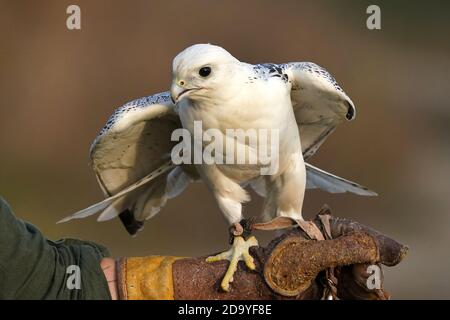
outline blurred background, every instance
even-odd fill
[[[252,63],[269,62],[312,61],[328,69],[357,105],[357,120],[340,126],[312,159],[312,164],[365,185],[378,192],[380,197],[367,198],[349,194],[334,195],[319,191],[307,191],[304,215],[312,218],[324,203],[330,204],[336,216],[352,218],[377,229],[410,246],[410,254],[399,266],[385,269],[386,287],[395,298],[450,298],[450,231],[450,44],[448,40],[450,3],[446,1],[277,1],[138,1],[74,0],[8,1],[0,0],[0,193],[12,206],[17,216],[38,226],[49,238],[74,237],[105,244],[115,256],[169,255],[196,256],[219,251],[227,247],[227,227],[211,195],[202,184],[192,184],[185,193],[173,200],[134,238],[129,237],[118,219],[99,224],[94,217],[56,226],[56,220],[102,199],[102,194],[89,165],[88,152],[90,144],[115,108],[134,98],[168,90],[171,76],[171,61],[178,52],[191,44],[209,42],[223,46],[240,60]],[[81,30],[69,31],[66,27],[66,7],[74,3],[81,7]],[[368,30],[366,9],[371,3],[381,6],[381,30]],[[258,215],[262,200],[253,195],[253,201],[245,205],[245,216]],[[267,241],[271,235],[259,234],[260,238]]]

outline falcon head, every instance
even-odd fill
[[[192,100],[210,99],[222,91],[218,89],[223,87],[224,81],[230,78],[232,66],[240,62],[222,47],[209,44],[196,44],[185,49],[174,58],[173,63],[173,76],[171,88],[171,97],[174,105],[186,97]]]

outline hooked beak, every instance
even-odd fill
[[[197,89],[198,88],[188,88],[182,87],[175,83],[171,86],[170,94],[171,92],[171,99],[174,104],[178,103],[181,99],[184,96],[189,92],[190,92]]]

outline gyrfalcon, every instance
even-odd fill
[[[286,217],[296,221],[302,221],[302,208],[305,189],[319,188],[332,193],[351,192],[360,195],[373,196],[374,192],[358,184],[333,175],[304,162],[311,157],[341,122],[355,119],[355,107],[352,101],[326,70],[311,62],[298,62],[282,64],[263,64],[253,65],[239,61],[223,48],[208,44],[198,44],[188,47],[173,59],[173,79],[170,91],[134,100],[117,109],[93,143],[90,154],[93,168],[106,199],[90,207],[65,218],[61,222],[84,217],[100,212],[99,221],[105,221],[119,216],[129,233],[133,235],[143,227],[144,221],[154,216],[165,204],[167,200],[180,194],[193,181],[205,181],[230,226],[234,239],[231,250],[207,259],[213,261],[224,259],[230,260],[230,267],[222,282],[222,288],[227,291],[239,260],[244,260],[249,268],[254,269],[253,259],[248,252],[249,247],[258,244],[253,235],[246,239],[242,235],[242,203],[250,199],[245,187],[250,186],[265,199],[262,214],[263,218],[268,221],[277,217]],[[195,121],[201,121],[204,130],[216,129],[227,139],[226,129],[278,130],[278,169],[269,175],[260,175],[260,165],[218,163],[174,164],[171,158],[172,150],[177,143],[170,138],[174,130],[182,128],[193,134]],[[247,149],[251,149],[247,140],[236,142]]]

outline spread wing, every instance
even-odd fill
[[[303,154],[305,160],[312,156],[341,122],[353,120],[356,114],[355,106],[352,101],[337,83],[333,76],[323,68],[311,62],[294,62],[283,64],[265,64],[255,65],[254,70],[260,78],[277,77],[283,81],[291,84],[291,100],[299,130]],[[319,188],[332,193],[350,192],[361,195],[370,196],[376,195],[376,193],[354,182],[339,177],[310,165],[306,163],[307,173],[307,188]],[[257,193],[265,195],[263,179],[258,179],[251,183]]]
[[[355,120],[356,112],[355,105],[329,72],[316,64],[310,62],[286,63],[281,66],[283,71],[291,82],[291,99],[300,134],[303,154],[305,159],[311,157],[341,122]],[[367,188],[356,183],[339,177],[307,164],[307,188],[319,188],[332,193],[352,192],[359,195],[370,196],[378,195]]]
[[[93,143],[90,152],[91,164],[102,190],[107,198],[103,201],[76,213],[60,221],[64,222],[72,219],[81,218],[100,212],[99,221],[104,221],[119,216],[127,229],[131,234],[135,233],[143,226],[143,221],[150,218],[156,214],[169,198],[176,196],[186,188],[191,178],[185,173],[181,167],[177,167],[170,162],[170,152],[177,142],[171,141],[171,135],[174,130],[181,127],[180,119],[175,112],[168,91],[132,101],[117,109],[110,118]]]
[[[334,131],[338,124],[346,120],[353,120],[355,117],[355,106],[351,100],[337,83],[331,74],[330,74],[323,68],[311,62],[300,62],[298,63],[290,63],[282,65],[283,72],[287,75],[292,86],[291,91],[291,99],[299,128],[303,151],[305,159],[313,155],[329,135]]]

